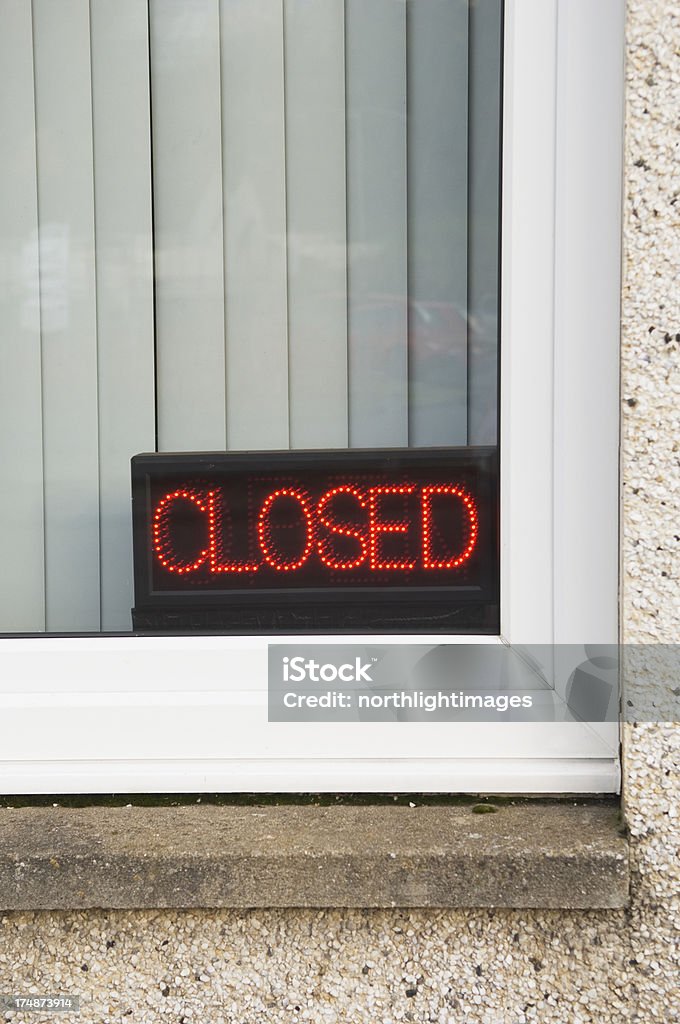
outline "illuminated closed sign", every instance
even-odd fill
[[[490,449],[410,450],[137,455],[132,463],[135,567],[135,627],[141,629],[367,629],[495,631],[497,627],[497,488],[495,455]]]

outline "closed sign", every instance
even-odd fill
[[[496,456],[490,449],[406,450],[321,452],[158,454],[137,456],[132,460],[136,588],[135,628],[177,628],[184,617],[187,628],[243,628],[250,621],[260,629],[361,628],[360,609],[369,628],[428,629],[449,628],[455,620],[476,630],[497,629]]]

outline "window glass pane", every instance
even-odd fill
[[[130,458],[140,452],[496,446],[497,440],[499,181],[502,0],[115,0],[13,0],[0,6],[0,125],[6,155],[0,173],[0,464],[5,485],[1,527],[0,632],[130,630],[133,594]]]

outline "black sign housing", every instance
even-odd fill
[[[361,632],[396,633],[498,633],[499,627],[497,450],[489,448],[139,454],[132,459],[132,486],[135,584],[134,629],[141,631],[267,633]]]

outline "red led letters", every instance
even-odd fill
[[[422,555],[424,569],[455,569],[469,558],[476,544],[478,531],[478,516],[475,504],[471,498],[459,487],[452,485],[437,485],[422,487],[422,530],[423,546]],[[431,543],[432,496],[452,495],[461,500],[465,509],[469,523],[469,530],[468,543],[462,552],[447,559],[432,559]]]
[[[267,493],[247,526],[254,552],[240,560],[226,557],[225,547],[233,547],[231,519],[223,491],[217,488],[180,487],[164,495],[155,507],[151,527],[152,548],[161,567],[168,572],[184,575],[202,570],[211,574],[252,574],[266,567],[278,573],[295,573],[313,558],[332,574],[362,570],[377,574],[418,571],[438,572],[459,569],[475,551],[479,533],[479,517],[476,502],[462,487],[452,483],[413,484],[409,482],[361,487],[353,483],[340,484],[327,489],[316,502],[304,487],[297,485],[282,486]],[[457,550],[443,540],[438,525],[449,521],[452,513],[460,524]],[[180,544],[176,521],[183,516],[186,522]]]
[[[223,513],[221,492],[210,490],[208,494],[209,539],[210,569],[211,573],[223,573],[227,572],[248,573],[257,571],[258,567],[257,563],[224,562],[222,533]]]
[[[413,485],[403,485],[401,486],[383,486],[371,487],[369,491],[369,526],[370,548],[370,566],[372,571],[383,570],[410,570],[414,568],[416,563],[412,561],[382,561],[379,556],[379,534],[394,533],[407,533],[410,525],[408,521],[402,520],[389,522],[380,519],[380,507],[379,500],[381,495],[404,495],[411,494],[415,489]]]
[[[153,543],[153,548],[161,564],[167,571],[181,574],[193,572],[203,564],[208,556],[209,548],[205,547],[194,561],[181,561],[175,557],[172,541],[170,534],[169,517],[173,505],[179,501],[187,501],[194,504],[203,514],[208,511],[207,505],[195,491],[186,489],[179,489],[166,495],[158,504],[154,513],[152,529]]]
[[[342,485],[326,492],[319,501],[317,507],[317,514],[320,524],[331,534],[352,538],[359,542],[359,551],[354,559],[345,560],[333,558],[331,541],[330,537],[320,537],[318,541],[318,552],[323,565],[334,570],[348,570],[357,568],[364,562],[367,552],[367,540],[364,533],[352,526],[335,522],[326,515],[326,507],[337,495],[344,494],[352,495],[362,510],[366,507],[366,501],[359,489],[350,485]]]
[[[296,488],[284,488],[275,491],[267,496],[261,507],[257,522],[257,530],[259,545],[265,562],[277,571],[289,572],[299,569],[307,559],[311,551],[314,541],[314,524],[311,510],[305,494]],[[273,504],[282,498],[294,500],[299,503],[305,522],[305,541],[304,548],[298,558],[286,561],[276,553],[273,541],[270,520]]]

